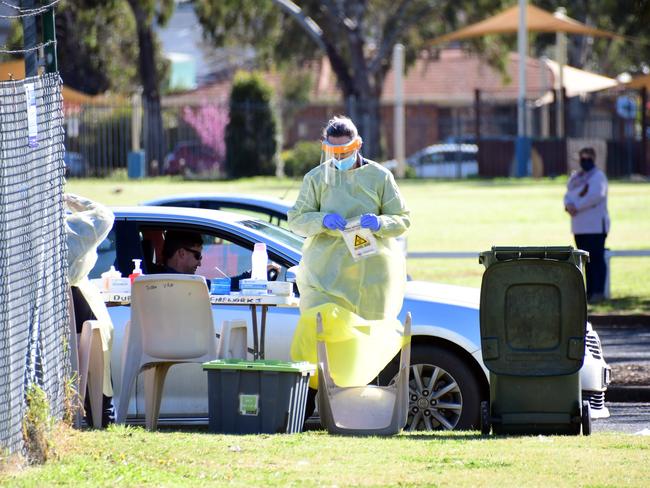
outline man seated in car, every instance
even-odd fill
[[[165,239],[162,252],[163,256],[163,264],[153,273],[172,273],[195,274],[197,269],[201,264],[202,259],[203,241],[200,233],[189,231],[184,231],[168,230],[165,235]],[[251,271],[246,271],[238,275],[231,278],[231,290],[238,291],[240,279],[246,279],[251,277]],[[276,279],[280,267],[274,263],[270,263],[267,268],[268,278],[270,280]],[[210,280],[206,279],[208,289],[210,286]]]

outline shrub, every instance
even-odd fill
[[[27,459],[30,464],[42,464],[46,462],[51,453],[51,444],[48,438],[52,425],[51,418],[49,412],[49,403],[46,394],[39,386],[32,384],[27,388],[26,395],[26,408],[22,423],[22,429],[26,455]]]
[[[294,177],[301,177],[313,168],[319,164],[321,152],[321,143],[314,141],[303,141],[296,144],[293,149],[286,151],[284,155],[284,171],[287,176]]]
[[[230,177],[239,177],[259,175],[274,175],[277,163],[278,139],[278,124],[271,105],[272,92],[270,86],[263,80],[259,74],[240,72],[235,75],[230,98],[230,117],[226,130],[226,166]]]

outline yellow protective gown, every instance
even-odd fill
[[[317,363],[316,340],[322,340],[326,346],[330,367],[330,374],[335,384],[340,387],[365,386],[382,371],[386,365],[410,340],[410,336],[404,338],[402,324],[396,319],[391,319],[376,321],[368,321],[347,310],[330,303],[313,308],[302,314],[296,329],[290,352],[293,360]],[[319,312],[322,316],[323,333],[318,335],[316,329],[316,316]],[[311,375],[308,386],[318,389],[318,375]]]
[[[292,231],[307,238],[303,246],[303,255],[297,274],[297,282],[300,292],[301,314],[314,307],[327,303],[334,303],[368,320],[395,319],[402,307],[406,278],[405,255],[394,238],[404,233],[410,225],[409,212],[390,171],[371,161],[364,160],[364,164],[358,168],[346,171],[337,171],[336,178],[326,177],[331,168],[328,164],[321,164],[306,174],[296,203],[288,213],[288,223]],[[348,249],[340,232],[327,229],[322,225],[323,217],[330,213],[338,213],[348,220],[366,213],[377,214],[382,225],[375,234],[378,250],[376,254],[355,261]]]
[[[97,260],[96,247],[105,239],[113,225],[114,215],[107,207],[82,197],[71,194],[65,194],[65,201],[68,212],[66,216],[66,229],[68,249],[68,280],[70,285],[78,287],[100,324],[100,332],[104,357],[103,395],[113,396],[110,372],[110,360],[113,336],[113,326],[105,304],[99,291],[95,286],[91,284],[87,277]]]

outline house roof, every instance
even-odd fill
[[[0,81],[7,81],[13,79],[19,80],[25,78],[25,66],[23,60],[12,60],[6,62],[0,63]],[[91,96],[63,85],[62,92],[64,104],[81,105],[94,103],[102,97]]]
[[[421,57],[408,69],[404,79],[404,100],[410,103],[427,102],[445,106],[467,105],[473,102],[475,89],[481,89],[482,96],[493,99],[516,100],[518,91],[518,54],[512,53],[508,54],[505,67],[506,77],[479,56],[459,48],[448,48],[440,51],[437,57]],[[557,86],[558,68],[555,62],[528,57],[526,61],[527,77],[527,93],[529,98],[538,99]],[[311,95],[312,103],[338,103],[341,97],[336,78],[327,59],[323,58],[307,66],[312,72],[314,80]],[[616,84],[616,80],[565,65],[564,80],[566,89],[570,96],[606,88]],[[181,104],[204,99],[215,101],[226,101],[230,92],[231,80],[224,80],[181,94],[165,97]],[[394,73],[391,69],[385,78],[381,100],[385,103],[392,103],[394,99],[395,82]],[[282,85],[281,76],[275,72],[265,72],[264,77],[276,90]]]

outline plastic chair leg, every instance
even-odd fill
[[[247,339],[247,324],[245,320],[224,320],[222,323],[217,357],[220,359],[246,359],[248,350]]]
[[[103,406],[103,398],[102,400],[104,369],[104,356],[101,337],[99,329],[93,329],[92,334],[90,358],[88,373],[88,392],[90,396],[90,402],[93,425],[96,428],[102,428]]]
[[[145,396],[145,422],[147,430],[155,430],[157,426],[164,383],[167,372],[173,363],[156,363],[143,371]]]
[[[130,330],[130,322],[128,322],[125,330],[123,351],[122,358],[122,376],[120,384],[119,400],[116,415],[116,423],[124,423],[127,415],[131,395],[135,381],[140,370],[141,349],[131,343]]]

